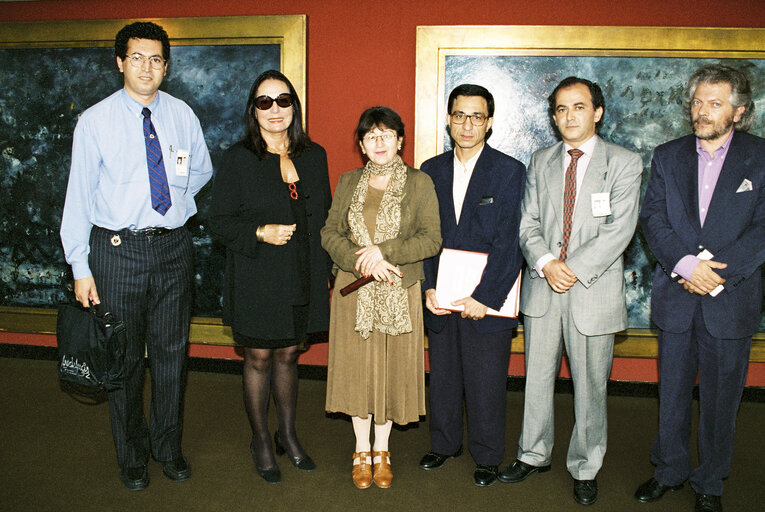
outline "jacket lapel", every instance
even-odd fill
[[[686,143],[676,154],[676,162],[667,169],[672,173],[672,177],[676,184],[679,196],[685,207],[689,223],[697,233],[701,231],[701,226],[699,216],[698,193],[698,154],[696,150],[696,137],[691,135],[687,139]]]
[[[454,151],[449,151],[444,159],[442,163],[441,172],[437,173],[438,181],[437,188],[443,191],[439,199],[441,213],[442,233],[453,233],[457,227],[457,222],[454,210],[453,192],[454,170]]]
[[[562,233],[563,222],[563,200],[564,188],[563,159],[563,143],[559,142],[551,149],[549,159],[544,163],[540,177],[543,181],[544,188],[547,192],[549,200],[555,213],[556,220],[555,224]],[[550,225],[546,221],[545,225]]]

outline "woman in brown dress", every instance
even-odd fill
[[[356,439],[352,476],[355,485],[363,490],[374,482],[378,487],[390,487],[392,479],[388,441],[392,423],[405,424],[417,421],[425,412],[424,383],[424,336],[420,282],[424,279],[422,260],[436,254],[441,244],[438,204],[433,184],[427,175],[404,164],[399,154],[404,136],[404,125],[399,115],[389,107],[373,107],[362,113],[356,132],[361,151],[369,159],[364,167],[343,174],[340,178],[326,223],[321,232],[322,244],[334,262],[337,272],[331,308],[326,409],[331,412],[342,412],[351,416]],[[362,276],[373,276],[375,280],[343,298],[338,291]],[[374,418],[374,446],[369,442]]]

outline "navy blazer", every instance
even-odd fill
[[[486,145],[477,161],[466,192],[459,224],[455,216],[453,196],[454,151],[445,152],[423,163],[421,169],[430,176],[434,184],[439,203],[443,248],[448,248],[488,253],[488,261],[480,282],[472,294],[472,298],[489,307],[497,310],[501,308],[521,269],[523,261],[519,244],[519,231],[521,204],[525,181],[525,166],[515,159]],[[476,330],[480,332],[493,332],[515,328],[518,323],[517,319],[488,316],[474,323]],[[422,290],[435,288],[440,253],[424,261],[425,279]],[[446,316],[433,315],[425,308],[425,326],[439,333],[446,324]]]
[[[662,330],[677,333],[689,330],[695,308],[701,303],[705,324],[710,333],[717,338],[741,338],[753,335],[759,328],[762,295],[761,266],[765,258],[765,139],[741,132],[735,131],[703,225],[700,224],[698,200],[698,158],[695,135],[688,135],[657,147],[654,152],[650,177],[640,216],[640,222],[648,245],[658,261],[654,276],[651,306],[653,320]],[[695,255],[705,249],[713,254],[713,260],[727,263],[728,268],[715,271],[725,279],[724,290],[716,297],[690,294],[670,276],[679,259],[689,254]],[[742,190],[746,179],[751,183],[751,190]]]

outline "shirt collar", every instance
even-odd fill
[[[482,152],[485,147],[485,142],[477,153],[466,162],[463,164],[459,159],[455,149],[454,154],[454,163],[455,169],[465,169],[468,173],[472,173],[476,164],[478,159],[482,153]]]
[[[130,112],[132,114],[137,117],[142,117],[142,111],[145,106],[137,101],[128,94],[124,87],[121,91],[123,101],[126,107]],[[156,113],[161,104],[161,91],[159,91],[150,105],[146,106],[153,114]]]
[[[703,158],[707,160],[712,160],[716,158],[724,158],[727,154],[735,129],[730,131],[731,132],[726,140],[719,148],[714,151],[714,155],[712,158],[707,151],[702,148],[701,141],[697,136],[696,141],[696,147],[698,155]]]
[[[591,156],[594,151],[595,146],[597,142],[598,136],[594,135],[584,143],[580,145],[578,149],[582,151],[586,155]],[[570,150],[575,148],[564,142],[564,149],[566,153]]]

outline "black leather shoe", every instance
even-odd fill
[[[497,479],[499,470],[497,465],[486,465],[480,464],[476,466],[474,474],[474,481],[475,485],[484,487],[492,485]]]
[[[120,480],[127,489],[131,491],[139,491],[145,489],[149,483],[149,478],[146,464],[136,467],[123,467],[120,474]]]
[[[271,467],[263,468],[258,465],[258,459],[257,461],[256,451],[252,443],[251,443],[250,447],[251,455],[255,464],[257,473],[267,482],[273,484],[278,484],[281,480],[281,475],[279,467],[275,465]]]
[[[513,463],[503,470],[498,476],[499,480],[504,483],[517,483],[523,481],[534,472],[543,473],[548,471],[551,469],[551,465],[541,466],[533,466],[516,459]]]
[[[695,512],[722,512],[721,497],[713,495],[696,493],[695,506]]]
[[[593,479],[594,480],[574,480],[574,498],[577,503],[584,505],[590,505],[596,502],[598,497],[598,490],[597,481]]]
[[[653,478],[639,486],[634,495],[637,500],[644,503],[652,502],[658,500],[669,490],[675,491],[683,488],[683,484],[673,486],[669,486],[662,484]]]
[[[296,456],[293,457],[288,455],[288,457],[294,466],[300,470],[307,471],[311,471],[315,469],[316,465],[312,458],[306,454],[304,457]],[[275,453],[278,456],[285,455],[286,450],[282,443],[279,431],[277,430],[274,435]]]
[[[419,465],[422,469],[429,470],[437,469],[444,465],[445,462],[449,459],[459,457],[462,453],[462,447],[461,445],[454,454],[449,455],[445,455],[430,451],[424,455],[420,461]]]
[[[190,479],[191,471],[190,465],[187,460],[183,455],[180,455],[171,461],[162,463],[163,470],[163,474],[172,481],[179,482]]]

